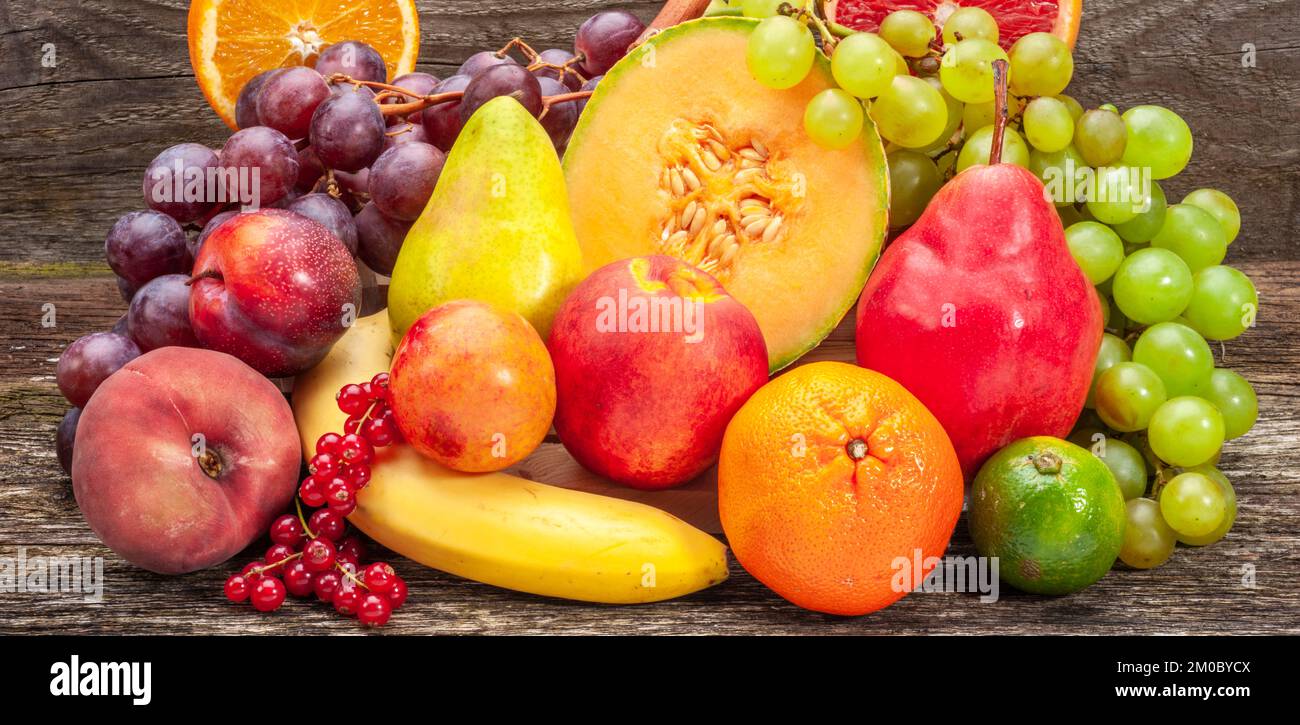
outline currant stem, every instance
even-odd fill
[[[344,576],[353,581],[353,582],[367,591],[370,591],[368,586],[360,579],[359,579],[341,564],[336,561],[335,566]]]
[[[295,503],[297,516],[304,530],[308,535],[310,539],[315,539],[318,535],[311,531],[307,521],[304,517],[302,505],[300,497],[295,496]]]

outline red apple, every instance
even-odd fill
[[[283,512],[294,496],[302,454],[291,409],[275,385],[231,355],[193,348],[163,347],[136,358],[103,382],[78,419],[72,465],[74,495],[91,529],[112,550],[134,565],[163,574],[181,574],[225,562],[263,534],[274,517]]]
[[[190,316],[195,335],[204,347],[232,354],[266,376],[293,376],[319,362],[359,313],[361,282],[350,252],[326,227],[300,214],[276,209],[264,209],[231,217],[214,230],[205,241],[195,262],[190,302]]]
[[[548,343],[556,370],[558,400],[555,421],[556,432],[573,457],[590,470],[631,487],[650,490],[670,487],[690,480],[716,462],[726,426],[735,412],[769,377],[765,342],[753,315],[726,292],[713,277],[681,261],[665,256],[650,256],[614,262],[594,272],[569,295],[556,316]]]

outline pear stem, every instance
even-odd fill
[[[994,83],[994,95],[995,113],[989,165],[996,165],[1000,163],[1003,149],[1003,141],[1007,124],[1009,120],[1007,95],[1008,77],[1008,61],[1000,59],[993,61],[992,67]]]

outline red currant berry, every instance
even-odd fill
[[[334,455],[338,454],[338,445],[342,437],[339,433],[330,432],[322,435],[318,438],[315,449],[315,454],[328,453]]]
[[[392,610],[391,604],[385,596],[371,592],[361,597],[356,611],[359,621],[369,626],[381,626],[389,620]]]
[[[394,570],[389,564],[382,562],[375,562],[365,567],[363,581],[369,590],[376,593],[385,593],[391,586],[396,574]]]
[[[313,476],[308,476],[303,481],[299,489],[298,494],[304,505],[313,508],[317,508],[326,504],[325,492],[320,480]]]
[[[286,595],[286,589],[284,583],[277,578],[267,577],[259,580],[254,586],[250,598],[254,608],[259,611],[266,612],[275,610],[284,602]]]
[[[265,561],[270,565],[280,564],[297,553],[297,549],[292,545],[276,543],[269,547],[265,554]],[[281,570],[278,574],[283,575]]]
[[[348,565],[352,566],[354,570],[359,567],[359,561],[353,552],[336,552],[336,562],[342,565]]]
[[[331,508],[335,508],[336,504],[341,505],[351,502],[354,497],[354,493],[347,480],[341,477],[335,477],[325,486],[325,495],[327,502]]]
[[[275,576],[269,571],[260,571],[266,567],[266,563],[260,559],[249,563],[242,568],[240,575],[250,582],[254,582],[266,576]]]
[[[360,429],[361,435],[367,439],[374,447],[383,447],[391,445],[394,438],[392,427],[387,418],[368,418]]]
[[[359,430],[362,420],[360,416],[354,416],[347,418],[344,424],[344,434],[356,434]]]
[[[338,551],[348,553],[352,559],[357,560],[365,557],[365,546],[357,536],[349,536],[339,541],[337,547]]]
[[[369,404],[369,393],[362,385],[354,384],[347,384],[340,389],[336,396],[336,401],[340,410],[350,416],[362,415]]]
[[[370,482],[372,470],[369,466],[357,464],[349,467],[347,478],[349,486],[355,491],[362,489]]]
[[[314,475],[322,479],[328,479],[338,474],[341,466],[343,462],[339,454],[323,453],[319,453],[312,457],[308,464],[308,470]]]
[[[296,597],[307,597],[313,593],[314,574],[307,569],[305,562],[299,559],[289,563],[284,569],[283,576],[283,581],[288,593]]]
[[[369,407],[369,403],[374,401],[377,397],[373,385],[370,381],[359,383],[359,386],[363,392],[368,404],[367,407]]]
[[[335,562],[336,550],[334,543],[330,540],[322,537],[318,537],[309,541],[304,547],[302,559],[308,571],[319,572],[330,569]]]
[[[285,514],[276,519],[270,527],[270,538],[275,543],[296,546],[306,537],[298,517],[292,514]]]
[[[361,597],[361,591],[355,587],[341,587],[336,589],[333,595],[332,602],[336,611],[346,616],[352,616],[356,614]]]
[[[350,464],[357,464],[368,465],[373,461],[374,449],[370,442],[360,435],[353,433],[344,436],[340,444],[341,454],[344,461]]]
[[[399,577],[394,576],[392,584],[386,593],[388,599],[393,610],[399,609],[404,603],[408,596],[408,587],[404,580]]]
[[[236,574],[228,578],[224,586],[224,591],[225,595],[229,601],[237,603],[247,600],[250,594],[250,582],[242,575]]]
[[[318,599],[323,602],[332,602],[334,593],[340,586],[343,577],[336,571],[331,571],[316,572],[313,576],[312,587]]]
[[[330,510],[334,511],[340,515],[346,517],[355,511],[357,505],[356,498],[352,497],[345,501],[339,501],[331,500],[328,505]]]
[[[372,389],[376,396],[382,399],[388,399],[390,392],[389,390],[390,376],[388,372],[382,372],[375,375],[371,380]]]
[[[336,512],[327,508],[318,510],[312,514],[308,526],[314,532],[316,536],[326,538],[333,542],[338,542],[346,532],[346,523],[343,517]]]

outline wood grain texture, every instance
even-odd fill
[[[915,594],[875,616],[848,620],[805,612],[782,601],[732,563],[732,578],[718,587],[678,601],[620,609],[531,597],[469,582],[398,559],[395,565],[411,583],[412,598],[383,633],[1210,633],[1300,632],[1300,391],[1296,384],[1300,350],[1294,332],[1300,321],[1300,256],[1293,238],[1300,223],[1300,53],[1290,21],[1300,15],[1298,0],[1146,3],[1139,0],[1086,0],[1072,92],[1086,104],[1159,102],[1180,112],[1196,133],[1196,152],[1189,170],[1165,187],[1172,199],[1205,184],[1221,187],[1240,203],[1245,223],[1227,258],[1253,277],[1263,305],[1258,327],[1215,353],[1257,386],[1262,414],[1256,429],[1228,446],[1221,465],[1237,486],[1241,504],[1237,525],[1225,541],[1203,549],[1182,548],[1166,566],[1149,572],[1116,571],[1082,593],[1058,599],[1002,591],[1002,600],[988,605],[967,594]],[[319,604],[294,603],[271,617],[223,603],[219,592],[227,567],[175,579],[147,574],[118,560],[87,530],[53,454],[53,432],[66,405],[53,385],[54,362],[65,345],[83,333],[108,328],[125,309],[102,260],[102,238],[116,217],[139,206],[143,166],[163,147],[186,140],[219,145],[226,129],[206,106],[190,74],[184,36],[186,2],[107,0],[0,1],[0,157],[9,178],[0,217],[0,554],[104,556],[106,580],[105,602],[88,605],[77,596],[0,593],[0,633],[361,632]],[[657,3],[612,4],[595,0],[440,0],[421,2],[422,70],[445,75],[470,53],[522,34],[537,47],[567,46],[579,22],[599,8],[626,7],[649,20]],[[583,475],[557,444],[549,444],[518,469],[538,481]],[[808,359],[852,359],[852,329],[843,324]],[[683,514],[716,531],[704,481],[685,500]],[[963,520],[954,536],[951,554],[974,553]],[[53,43],[59,64],[49,69],[40,64],[44,43]],[[1243,44],[1253,44],[1256,67],[1242,67]],[[54,304],[57,325],[41,326],[45,304]],[[1247,567],[1255,571],[1255,587],[1242,585]],[[259,543],[237,561],[248,560],[265,545]]]

